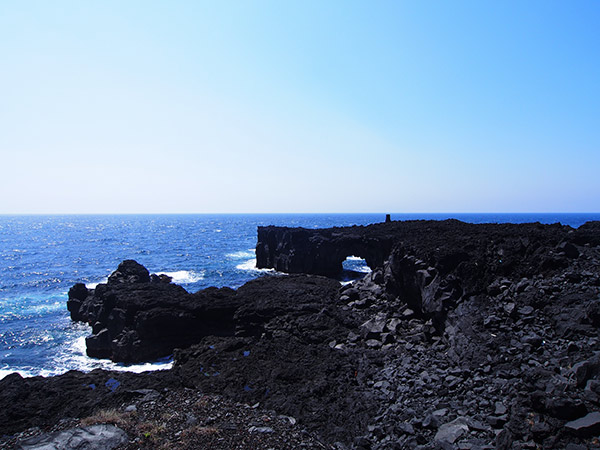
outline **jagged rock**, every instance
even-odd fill
[[[247,430],[251,433],[272,433],[275,431],[270,427],[262,427],[252,426]]]
[[[153,283],[167,283],[165,284],[171,283],[172,279],[173,278],[165,274],[158,274],[160,275],[155,274],[151,274],[150,277],[150,281]]]
[[[69,290],[68,295],[67,308],[70,313],[73,320],[81,321],[84,320],[82,315],[80,313],[80,309],[83,302],[89,295],[89,291],[86,286],[82,283],[77,283]]]
[[[543,338],[539,336],[536,334],[530,334],[528,335],[523,337],[522,340],[523,343],[530,345],[535,349],[539,348],[543,343]]]
[[[435,441],[442,442],[446,442],[452,444],[456,442],[459,438],[469,431],[468,418],[464,417],[458,417],[458,418],[448,423],[441,425],[438,430],[435,436]]]
[[[366,334],[366,339],[378,339],[386,328],[386,323],[387,321],[385,317],[376,318],[376,317],[362,324],[361,327]]]
[[[546,408],[549,414],[555,417],[565,420],[571,420],[579,418],[587,414],[588,410],[584,403],[580,400],[574,400],[569,398],[559,397],[551,397],[546,399]]]
[[[148,271],[145,267],[133,260],[126,260],[119,264],[118,268],[108,278],[108,284],[131,283],[145,283],[150,282],[150,275]]]
[[[93,326],[93,334],[86,339],[87,355],[98,358],[109,358],[115,361],[132,362],[146,361],[169,355],[178,347],[186,347],[197,342],[205,335],[232,335],[236,332],[232,316],[240,305],[233,290],[227,288],[217,289],[207,289],[196,294],[189,294],[182,287],[164,282],[152,283],[147,269],[134,261],[128,260],[121,263],[116,271],[110,276],[107,284],[99,284],[94,290],[76,285],[69,291],[68,307],[73,320],[86,322]]]
[[[582,436],[586,436],[597,435],[600,431],[600,412],[592,412],[581,418],[566,423],[565,426],[566,429],[578,435]]]
[[[576,258],[579,256],[579,252],[577,248],[571,243],[564,241],[566,242],[561,242],[557,247],[558,250],[564,253],[565,253],[568,258]]]
[[[585,386],[586,382],[591,378],[599,373],[600,369],[600,352],[597,352],[592,359],[579,362],[573,365],[571,372],[574,376],[577,386],[580,387]]]
[[[588,447],[584,445],[569,443],[565,448],[565,450],[588,450]]]
[[[506,406],[501,402],[496,402],[495,407],[495,414],[498,415],[502,415],[506,414],[508,410]]]

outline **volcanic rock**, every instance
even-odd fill
[[[123,430],[113,425],[100,424],[87,427],[71,429],[59,432],[33,437],[22,442],[20,446],[21,450],[48,450],[52,449],[71,450],[83,450],[87,449],[102,450],[112,450],[128,441],[127,435]]]
[[[147,361],[172,354],[174,348],[189,346],[208,335],[234,335],[235,329],[232,319],[234,313],[240,305],[233,290],[211,288],[191,295],[181,287],[161,281],[152,282],[147,270],[136,262],[129,260],[120,264],[118,269],[110,276],[107,284],[100,284],[94,289],[87,289],[79,283],[70,290],[67,304],[72,319],[93,325],[93,334],[86,339],[87,352],[90,357],[109,358],[114,361],[131,362]]]
[[[596,411],[588,414],[582,418],[569,422],[565,423],[565,428],[579,435],[586,436],[596,435],[596,434],[600,433],[600,412]]]
[[[133,260],[126,260],[119,264],[118,268],[108,278],[108,284],[112,285],[120,283],[146,283],[150,281],[150,275],[148,271],[145,267]]]
[[[455,220],[396,222],[369,226],[311,230],[270,227],[259,228],[257,249],[258,267],[271,267],[293,274],[260,277],[236,290],[211,288],[192,294],[175,285],[148,275],[133,262],[125,263],[110,280],[92,290],[78,284],[71,289],[67,306],[74,320],[82,320],[93,326],[87,352],[131,362],[174,353],[174,368],[161,375],[86,374],[71,373],[48,379],[25,379],[12,375],[0,381],[0,421],[2,432],[14,432],[29,426],[46,426],[61,417],[77,417],[103,405],[132,405],[133,391],[168,385],[219,393],[237,401],[277,411],[320,435],[325,447],[378,449],[405,448],[539,448],[593,447],[600,408],[600,266],[600,223],[590,223],[576,229],[556,224],[467,224]],[[342,262],[349,254],[365,258],[373,272],[344,287],[329,277],[340,272]],[[264,423],[250,426],[276,428]]]

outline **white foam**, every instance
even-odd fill
[[[259,269],[256,267],[257,263],[256,258],[254,258],[246,261],[237,265],[236,266],[237,269],[242,270],[260,272],[275,272],[275,270],[273,269]]]
[[[250,270],[250,271],[254,270],[258,270],[256,267],[256,259],[252,259],[246,260],[246,261],[237,265],[236,266],[237,269],[242,270]]]
[[[31,372],[23,370],[16,370],[0,369],[0,380],[9,375],[13,373],[18,373],[23,377],[31,377],[35,376]]]
[[[90,289],[94,289],[100,284],[106,284],[108,281],[108,277],[106,277],[101,280],[101,281],[93,283],[87,283],[85,284],[86,288]]]
[[[350,256],[346,258],[347,264],[343,264],[345,270],[350,270],[355,272],[364,273],[369,273],[373,271],[366,263],[365,259],[355,256]]]
[[[139,373],[148,371],[167,370],[171,369],[173,365],[173,359],[169,357],[154,362],[148,363],[129,365],[122,365],[111,363],[111,368],[112,370],[132,372]]]
[[[95,359],[87,356],[86,351],[85,336],[79,336],[68,346],[61,353],[56,355],[53,359],[52,369],[42,369],[37,374],[28,373],[24,376],[40,375],[45,377],[58,375],[73,369],[88,372],[98,368],[106,370],[134,372],[139,373],[147,371],[164,370],[172,369],[173,361],[171,357],[163,358],[157,361],[145,363],[128,365],[113,362],[107,359]],[[85,326],[78,326],[79,332],[89,333],[89,328]]]
[[[86,372],[99,368],[107,370],[124,371],[140,373],[145,371],[164,370],[170,369],[173,364],[172,358],[163,358],[157,361],[153,362],[129,365],[119,363],[115,363],[106,359],[97,359],[89,358],[86,354],[85,336],[79,336],[67,350],[67,354],[61,358],[57,358],[57,368],[51,371],[42,371],[41,375],[45,376],[57,374],[57,369],[62,373],[68,369],[65,367],[60,368],[62,360],[69,361],[69,365],[75,365],[77,369]]]
[[[157,272],[157,275],[166,275],[172,278],[172,282],[178,284],[184,284],[195,283],[204,279],[205,271],[196,272],[191,270],[190,271],[184,270],[179,271],[167,272]]]
[[[250,249],[245,251],[240,251],[232,253],[226,254],[226,257],[232,259],[241,259],[254,258],[255,256],[255,251],[254,249]]]
[[[88,357],[86,351],[85,336],[89,335],[90,331],[90,327],[82,323],[71,323],[67,332],[70,337],[69,341],[61,345],[56,350],[52,358],[48,361],[46,369],[23,367],[11,369],[6,365],[0,368],[0,379],[12,373],[16,372],[24,377],[43,376],[45,377],[59,375],[71,370],[78,370],[84,372],[89,372],[98,368],[106,370],[134,372],[137,373],[148,371],[165,370],[171,369],[173,365],[173,361],[172,357],[167,357],[151,362],[131,365],[127,365],[120,363],[115,363],[107,359],[97,359]]]

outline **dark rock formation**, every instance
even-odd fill
[[[273,227],[275,226],[258,227],[258,240],[256,251],[258,268],[273,268],[284,273],[301,273],[334,276],[339,274],[342,270],[342,263],[349,256],[356,256],[364,259],[369,267],[373,268],[381,266],[391,251],[394,237],[388,233],[379,233],[379,228],[374,224],[373,228],[363,227],[338,228],[311,230],[299,228]]]
[[[381,278],[376,284],[384,289],[386,299],[403,298],[419,315],[443,317],[447,308],[457,304],[461,298],[499,289],[499,277],[523,278],[564,269],[579,255],[576,245],[595,245],[598,232],[595,223],[589,223],[576,230],[562,225],[522,224],[469,224],[454,220],[440,221],[412,221],[383,223],[365,226],[313,230],[270,226],[258,228],[257,267],[274,269],[288,273],[309,273],[328,276],[340,274],[343,260],[352,255],[364,258],[371,269],[377,269]]]
[[[100,370],[95,370],[89,373],[70,371],[62,375],[46,378],[41,377],[23,378],[17,373],[9,375],[0,381],[0,434],[9,434],[32,427],[44,427],[58,423],[62,418],[84,417],[99,409],[115,407],[141,395],[144,389],[162,390],[167,387],[173,389],[181,386],[180,380],[169,371],[162,371],[137,374],[126,372],[112,372]]]
[[[91,353],[129,360],[155,357],[175,351],[175,368],[160,375],[111,375],[101,371],[85,374],[71,373],[48,379],[10,376],[0,382],[0,432],[13,432],[26,426],[50,424],[60,416],[77,416],[102,404],[121,405],[124,393],[167,383],[221,393],[242,402],[276,410],[319,433],[327,443],[340,442],[338,448],[380,449],[555,448],[588,448],[596,446],[593,436],[598,433],[600,408],[600,223],[589,223],[577,229],[558,225],[525,224],[473,225],[452,220],[442,222],[418,221],[318,230],[260,227],[257,254],[259,266],[290,272],[308,272],[316,275],[266,276],[248,283],[237,290],[212,288],[193,294],[149,275],[132,262],[126,262],[108,282],[91,291],[78,284],[70,290],[68,306],[73,318],[93,325],[93,336],[87,341]],[[348,254],[364,257],[373,271],[364,278],[342,287],[337,281],[317,275],[337,273]],[[112,391],[106,383],[111,376],[122,386]],[[84,388],[90,384],[103,385],[102,392]]]
[[[108,284],[113,285],[121,283],[126,283],[130,284],[135,283],[145,283],[150,282],[150,274],[146,268],[133,260],[125,260],[118,266],[117,270],[108,277]]]
[[[134,261],[124,261],[110,277],[107,284],[100,284],[94,289],[87,289],[83,284],[76,284],[69,292],[68,308],[73,320],[86,322],[92,326],[92,335],[86,338],[87,354],[92,357],[107,358],[121,362],[147,361],[172,354],[175,348],[186,348],[207,336],[268,336],[281,331],[269,321],[281,316],[298,318],[295,326],[304,339],[316,340],[321,331],[315,328],[315,323],[307,312],[314,312],[334,303],[339,285],[336,281],[327,278],[305,276],[287,277],[274,280],[255,280],[235,291],[228,288],[210,288],[191,294],[179,286],[160,281],[152,282],[150,276],[140,276],[148,273],[146,269]],[[327,336],[332,335],[330,324],[325,328]],[[312,334],[306,330],[314,329]]]
[[[70,290],[67,305],[73,320],[86,322],[92,326],[92,335],[86,339],[87,353],[90,357],[109,358],[114,361],[131,362],[147,361],[172,354],[174,348],[188,346],[208,335],[234,335],[233,315],[240,305],[233,290],[212,288],[190,295],[186,290],[159,277],[150,277],[147,270],[136,262],[129,260],[123,262],[109,278],[107,284],[100,284],[94,289],[87,289],[83,284],[77,284]]]

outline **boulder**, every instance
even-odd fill
[[[100,450],[111,450],[129,441],[128,440],[127,434],[121,429],[113,425],[105,424],[98,424],[87,427],[75,428],[49,434],[45,434],[27,439],[21,442],[19,448],[23,450],[85,450],[89,449]]]
[[[441,425],[438,430],[435,436],[435,441],[442,442],[446,442],[452,444],[456,442],[460,437],[469,432],[468,418],[464,417],[458,417],[458,418],[448,423]]]

